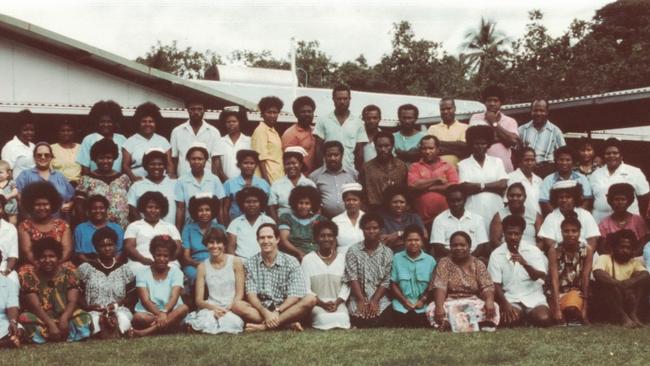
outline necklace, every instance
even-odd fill
[[[116,258],[113,258],[113,263],[109,266],[105,266],[102,261],[98,259],[98,263],[105,269],[108,270],[113,268],[116,264]]]
[[[329,255],[330,256],[324,256],[319,252],[321,251],[317,251],[317,254],[321,259],[326,260],[326,261],[331,259],[335,253],[335,249],[334,251],[333,249]]]

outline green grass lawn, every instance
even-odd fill
[[[462,334],[440,333],[430,330],[383,329],[322,332],[311,330],[300,333],[285,331],[238,335],[182,335],[154,337],[133,340],[93,341],[71,344],[57,344],[25,347],[19,350],[4,350],[0,352],[0,365],[127,365],[131,364],[152,365],[297,365],[424,365],[488,364],[511,365],[650,365],[650,326],[632,331],[607,324],[588,327],[541,329],[525,328],[485,333]]]

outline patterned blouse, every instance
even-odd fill
[[[368,300],[376,292],[379,287],[389,288],[392,268],[393,254],[392,250],[381,243],[370,255],[365,248],[364,241],[350,246],[346,254],[346,261],[343,281],[349,285],[351,281],[359,281],[362,291]],[[390,305],[390,301],[385,294],[380,300],[379,304],[380,312],[382,312]],[[354,296],[351,296],[348,302],[349,312],[355,314],[357,306]]]
[[[581,289],[583,264],[587,254],[587,247],[582,245],[577,254],[572,257],[574,258],[569,258],[563,245],[559,245],[557,248],[557,255],[559,279],[559,289],[561,294],[573,289]]]
[[[80,178],[77,188],[78,193],[88,196],[96,194],[106,197],[110,204],[108,211],[108,219],[119,224],[124,228],[129,224],[128,219],[128,215],[129,209],[127,199],[127,194],[131,183],[130,178],[124,174],[108,183],[100,179],[85,175]]]
[[[69,230],[69,226],[67,222],[61,219],[56,218],[52,220],[52,227],[49,231],[45,232],[40,231],[35,225],[35,224],[31,219],[27,219],[20,223],[19,227],[19,231],[23,231],[27,233],[30,237],[32,241],[39,240],[43,238],[52,238],[60,242],[62,241],[64,233]]]
[[[21,293],[37,293],[42,309],[50,316],[59,317],[64,311],[67,304],[67,292],[72,289],[79,289],[79,278],[76,271],[61,266],[58,271],[50,281],[42,281],[37,271],[21,273],[20,275]]]
[[[469,272],[465,272],[461,267],[453,262],[450,257],[442,258],[435,269],[433,287],[447,290],[447,298],[464,298],[474,296],[479,296],[486,290],[494,290],[494,285],[490,276],[484,263],[472,256],[470,259],[470,268]]]
[[[84,288],[86,303],[90,305],[99,305],[104,307],[112,303],[120,302],[125,299],[128,289],[134,286],[135,277],[129,266],[124,263],[120,264],[110,272],[107,271],[102,268],[89,263],[82,263],[78,269],[79,277],[82,282]]]

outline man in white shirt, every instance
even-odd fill
[[[14,180],[18,177],[23,170],[27,170],[34,167],[33,151],[35,146],[33,142],[35,134],[35,126],[31,111],[27,110],[23,110],[18,113],[16,119],[18,126],[16,134],[12,140],[8,141],[2,149],[1,154],[1,158],[9,164],[13,172],[12,176]]]
[[[189,120],[173,129],[170,140],[174,170],[168,173],[173,179],[190,171],[189,163],[184,158],[189,147],[195,142],[202,142],[208,147],[208,151],[211,158],[206,165],[206,170],[211,172],[217,176],[217,172],[212,169],[212,160],[218,159],[214,154],[220,141],[221,135],[217,128],[208,124],[203,118],[205,111],[205,104],[201,101],[195,99],[191,99],[185,104],[189,115]]]
[[[548,272],[546,257],[535,245],[520,243],[526,223],[521,216],[510,215],[505,217],[502,221],[505,243],[496,248],[491,254],[488,266],[488,271],[495,285],[495,300],[499,303],[501,314],[501,323],[507,326],[519,324],[524,320],[536,326],[548,326],[552,324],[549,309],[543,288],[543,284]]]

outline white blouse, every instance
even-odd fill
[[[345,210],[344,212],[331,219],[338,227],[338,237],[337,235],[338,248],[346,248],[364,240],[363,232],[360,228],[361,217],[365,214],[361,210],[355,224],[353,225]]]

